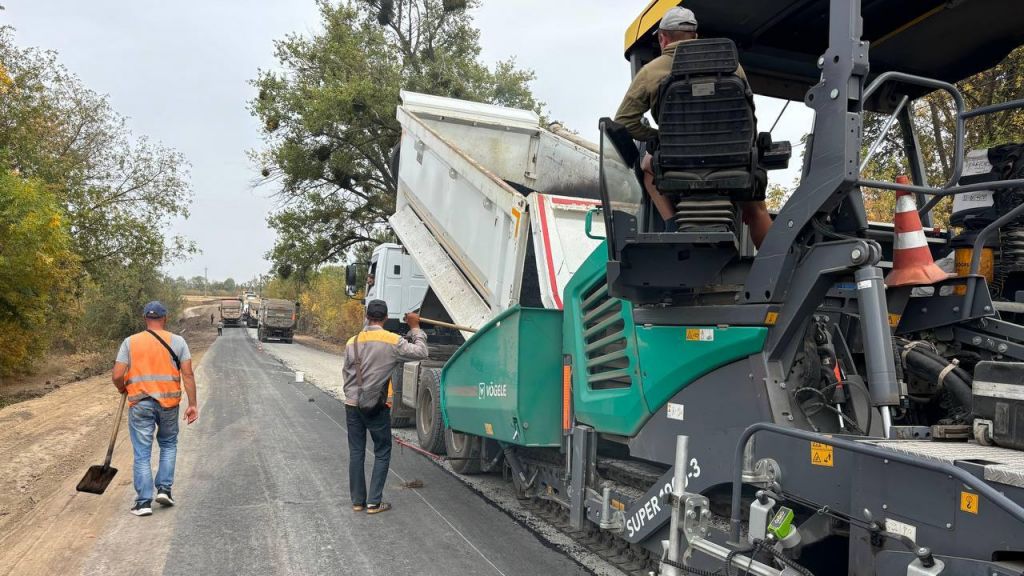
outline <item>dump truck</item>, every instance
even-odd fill
[[[364,291],[367,297],[387,300],[391,317],[385,327],[402,333],[399,323],[405,312],[418,311],[425,317],[464,327],[477,327],[521,302],[534,307],[559,308],[562,289],[577,267],[601,241],[583,234],[586,212],[597,205],[597,154],[594,149],[540,127],[540,117],[530,112],[407,92],[403,92],[399,118],[407,134],[399,146],[399,203],[390,223],[402,245],[384,244],[374,249]],[[400,425],[414,419],[420,445],[433,452],[446,451],[440,399],[440,370],[471,333],[426,325],[432,358],[399,367],[391,378],[397,399],[392,415]],[[354,266],[348,267],[349,282],[355,279]],[[465,155],[462,148],[474,150],[474,156]],[[526,190],[545,191],[523,195]]]
[[[242,307],[240,300],[236,299],[221,299],[218,306],[220,317],[224,327],[241,325]]]
[[[258,327],[259,310],[261,301],[259,296],[252,292],[244,294],[243,318],[248,328],[254,328]]]
[[[263,298],[260,303],[257,328],[257,337],[260,342],[264,342],[274,339],[288,343],[292,343],[298,317],[299,303],[294,301],[281,299]]]
[[[662,134],[652,155],[655,180],[679,208],[671,232],[650,202],[636,168],[646,147],[609,118],[600,121],[600,142],[595,146],[548,131],[531,112],[405,93],[397,112],[402,129],[392,229],[429,283],[420,313],[464,327],[450,353],[429,363],[405,363],[393,379],[404,403],[414,406],[421,447],[446,455],[461,475],[506,470],[516,496],[629,574],[715,573],[897,575],[1024,574],[1024,328],[1016,320],[1022,308],[1014,282],[1024,205],[1016,196],[1024,186],[1009,141],[967,155],[964,122],[1024,106],[1024,100],[971,109],[954,83],[993,65],[1024,42],[1024,10],[1005,0],[954,3],[841,0],[778,2],[690,0],[685,4],[699,15],[702,39],[680,45],[658,119]],[[786,167],[793,147],[757,132],[747,86],[758,94],[801,101],[815,113],[799,185],[777,215],[765,241],[755,251],[734,202],[753,200],[765,171]],[[914,196],[921,219],[944,197],[961,197],[953,211],[965,234],[929,234],[868,223],[861,194],[862,187]],[[937,89],[948,94],[955,110],[952,175],[938,186],[927,178],[914,118],[914,101]],[[865,112],[887,113],[886,132],[898,125],[909,179],[896,183],[863,177]],[[651,1],[626,33],[626,56],[634,73],[659,53],[655,33],[660,17],[678,1]],[[895,251],[926,247],[937,256],[956,255],[957,273],[934,281],[895,282]],[[733,75],[738,61],[750,84]]]

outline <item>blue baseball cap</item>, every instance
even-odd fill
[[[167,311],[165,307],[158,301],[151,301],[144,306],[143,313],[144,317],[156,319],[166,317]]]

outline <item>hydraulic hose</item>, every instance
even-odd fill
[[[958,404],[967,411],[967,422],[973,421],[973,408],[972,377],[968,372],[936,353],[926,348],[920,347],[915,347],[905,351],[904,356],[908,370],[917,374],[930,381],[937,382],[941,388],[947,389]]]

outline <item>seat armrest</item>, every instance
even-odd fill
[[[770,133],[763,132],[758,135],[757,141],[758,155],[758,163],[764,170],[775,170],[788,168],[789,162],[792,155],[792,148],[789,141],[785,141],[773,142]]]

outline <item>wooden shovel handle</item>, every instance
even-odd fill
[[[449,328],[461,331],[469,332],[473,333],[477,332],[477,329],[436,320],[421,317],[419,322],[426,324]]]
[[[122,393],[119,407],[110,439],[103,467],[108,468],[111,462],[116,439],[119,429],[120,422],[122,418],[127,397],[127,393]]]

